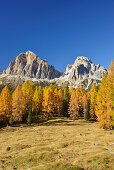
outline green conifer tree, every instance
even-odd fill
[[[27,122],[30,126],[32,122],[32,109],[30,109],[29,112],[27,119]]]
[[[13,124],[13,117],[11,116],[9,120],[9,123],[11,127]]]
[[[85,120],[89,120],[90,116],[89,112],[89,108],[88,106],[85,110],[84,117]]]
[[[64,88],[63,89],[63,115],[67,117],[69,116],[68,111],[69,107],[69,103],[70,97],[69,89],[70,88],[66,87]]]

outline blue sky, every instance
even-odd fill
[[[96,64],[100,63],[102,65],[107,69],[110,64],[112,59],[114,59],[114,0],[0,0],[0,67],[2,70],[7,68],[10,61],[14,59],[19,53],[24,52],[30,50],[37,54],[41,59],[47,59],[49,64],[55,66],[55,68],[61,71],[65,71],[67,64],[73,64],[77,56],[84,56],[88,57]]]

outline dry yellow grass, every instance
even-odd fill
[[[30,170],[47,170],[52,169],[59,170],[67,170],[69,169],[74,170],[84,168],[84,169],[101,170],[110,169],[110,170],[114,169],[114,145],[109,145],[114,143],[114,130],[110,130],[107,131],[99,128],[97,123],[90,123],[83,120],[77,120],[73,121],[66,118],[56,118],[46,122],[42,124],[22,127],[8,127],[0,129],[0,169],[13,170],[11,169],[17,168],[18,170],[22,170],[30,168]],[[11,147],[11,151],[6,151],[7,146]]]

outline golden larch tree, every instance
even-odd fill
[[[3,117],[4,118],[7,123],[11,115],[12,109],[12,99],[11,94],[7,86],[5,86],[2,91],[0,97],[0,117]]]
[[[54,91],[54,99],[56,107],[56,113],[59,115],[61,115],[63,110],[63,92],[61,88],[56,88]]]
[[[26,116],[28,114],[29,110],[33,109],[32,108],[32,102],[34,91],[34,86],[31,81],[27,81],[23,83],[22,87],[22,91],[25,98],[26,106]]]
[[[109,89],[110,93],[111,107],[111,120],[112,118],[111,126],[114,126],[114,59],[113,61],[112,59],[111,64],[109,68],[108,75],[109,87],[110,91]]]
[[[40,113],[42,110],[43,94],[43,91],[41,86],[37,87],[36,86],[35,91],[33,97],[32,109],[36,114],[40,114]]]
[[[43,112],[45,116],[52,116],[55,112],[56,108],[56,104],[54,100],[55,96],[54,95],[54,88],[51,86],[47,87],[44,88],[43,97],[43,103],[42,104],[43,108]]]
[[[69,113],[71,118],[80,118],[78,117],[83,116],[84,111],[83,106],[83,96],[85,95],[85,91],[81,88],[79,88],[77,89],[72,91],[70,101],[69,109]]]
[[[76,90],[72,87],[70,87],[69,90],[70,96],[72,93],[73,92]]]
[[[82,116],[83,116],[84,112],[83,105],[83,96],[86,94],[84,89],[80,88],[76,89],[77,103],[78,101],[79,109],[79,115]]]
[[[72,119],[79,118],[79,108],[80,110],[79,106],[79,102],[78,97],[76,91],[73,91],[71,95],[69,107],[69,114]]]
[[[12,112],[13,120],[16,122],[21,122],[22,120],[23,114],[24,116],[25,106],[25,98],[23,94],[21,86],[18,85],[13,93],[12,98]]]
[[[111,105],[110,94],[109,83],[108,78],[108,74],[105,73],[101,82],[100,87],[98,91],[96,103],[96,110],[95,112],[98,118],[99,123],[101,127],[108,128],[110,128],[111,124]]]
[[[97,86],[96,88],[95,84],[93,84],[90,91],[90,115],[91,119],[95,119],[93,120],[97,119],[95,112],[96,103],[97,91]]]

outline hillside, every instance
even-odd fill
[[[59,170],[57,169],[64,170],[78,170],[83,169],[94,170],[98,169],[102,170],[107,169],[111,170],[114,169],[114,156],[113,158],[114,150],[114,145],[113,141],[114,131],[99,129],[97,123],[93,123],[87,122],[83,120],[71,120],[66,118],[57,118],[49,120],[43,123],[37,124],[33,124],[29,126],[23,124],[19,126],[15,127],[8,127],[0,129],[0,146],[1,150],[0,155],[0,169],[12,170],[13,168],[22,170],[26,169],[35,170],[53,170],[51,169]],[[6,151],[6,147],[11,147],[11,151]]]

